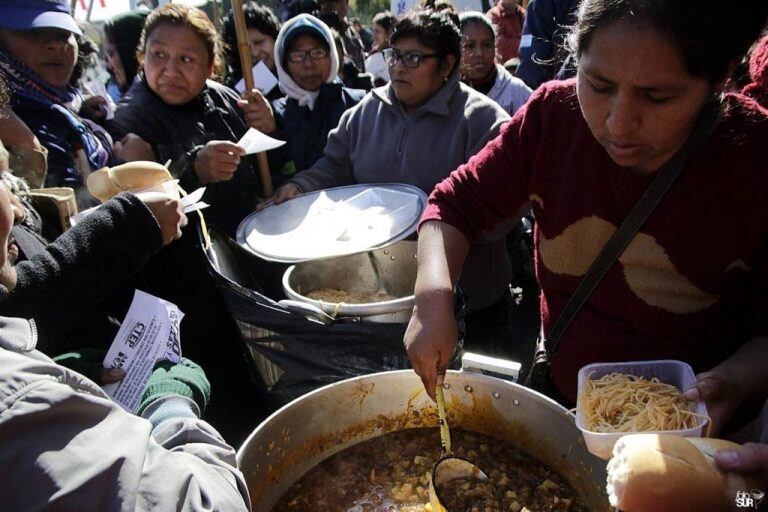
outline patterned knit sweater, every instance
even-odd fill
[[[697,372],[712,368],[754,335],[768,334],[768,174],[765,151],[768,140],[768,118],[752,99],[732,94],[725,99],[725,116],[707,141],[691,157],[679,181],[658,206],[570,326],[560,344],[551,369],[554,383],[571,400],[575,400],[577,370],[592,362],[674,358],[689,362]],[[523,203],[530,200],[537,220],[535,239],[537,272],[542,291],[542,320],[546,333],[592,262],[651,181],[615,164],[593,137],[578,108],[574,80],[543,85],[491,143],[436,187],[422,221],[439,219],[460,229],[471,241],[501,219],[515,214]]]

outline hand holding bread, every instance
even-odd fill
[[[187,219],[183,212],[183,207],[179,199],[165,192],[151,191],[147,190],[171,181],[173,177],[165,167],[154,162],[144,161],[140,162],[132,162],[111,168],[104,168],[91,174],[88,178],[87,185],[89,192],[95,197],[104,202],[121,192],[125,191],[134,192],[148,207],[157,221],[162,233],[163,245],[167,245],[181,236],[181,230],[187,223]]]
[[[768,445],[761,443],[748,443],[741,446],[720,450],[715,455],[715,460],[719,468],[725,471],[747,475],[749,475],[757,481],[761,490],[768,491]]]
[[[676,511],[694,511],[698,512],[736,510],[738,492],[750,492],[754,489],[765,490],[754,477],[723,471],[715,461],[715,453],[719,450],[741,450],[740,445],[720,439],[702,438],[686,438],[669,434],[630,434],[619,439],[613,448],[613,457],[609,463],[607,489],[611,505],[625,512]]]
[[[144,192],[137,195],[147,206],[153,214],[160,227],[164,246],[181,237],[181,230],[187,223],[187,218],[183,212],[183,207],[181,201],[159,192]]]

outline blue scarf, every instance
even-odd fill
[[[76,88],[68,86],[64,89],[57,88],[49,84],[26,65],[5,52],[0,51],[0,75],[5,82],[11,94],[10,104],[12,108],[32,109],[51,109],[61,112],[78,135],[92,170],[97,170],[107,165],[111,153],[94,134],[89,126],[76,114],[69,109],[66,105],[80,99],[80,95]]]

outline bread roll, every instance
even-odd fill
[[[607,491],[611,505],[625,512],[676,511],[717,512],[736,509],[736,491],[749,491],[757,485],[737,474],[723,472],[717,467],[713,457],[718,450],[738,447],[739,445],[725,440],[704,438],[686,438],[669,434],[632,434],[621,437],[614,446],[613,456],[608,465]]]
[[[122,191],[138,191],[156,186],[173,179],[166,167],[158,163],[146,161],[136,161],[127,163],[111,168],[104,168],[94,172],[87,178],[87,188],[93,196],[104,202]]]

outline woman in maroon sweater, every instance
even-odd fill
[[[409,357],[431,396],[451,357],[456,341],[456,328],[452,319],[453,287],[471,241],[530,201],[536,217],[536,265],[542,292],[542,324],[547,333],[587,269],[660,169],[686,141],[701,110],[714,100],[722,113],[716,129],[689,159],[679,179],[610,270],[563,336],[551,369],[552,382],[571,404],[576,398],[576,374],[581,366],[594,362],[672,358],[689,362],[701,374],[697,392],[707,403],[716,433],[745,402],[768,397],[768,203],[768,167],[764,155],[768,137],[768,115],[749,97],[720,94],[730,71],[758,36],[768,16],[768,2],[754,0],[730,4],[725,11],[717,0],[691,2],[636,0],[584,0],[570,41],[579,67],[576,80],[545,84],[484,149],[435,188],[420,228],[416,306],[404,340]]]

